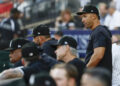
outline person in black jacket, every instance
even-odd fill
[[[33,29],[33,32],[31,36],[35,37],[34,38],[34,40],[33,40],[36,44],[40,45],[43,49],[43,52],[54,58],[56,58],[55,49],[56,51],[56,46],[54,46],[57,42],[58,41],[50,37],[50,31],[48,26],[46,25],[40,25],[38,26],[37,27]]]
[[[10,56],[10,62],[13,63],[13,67],[16,67],[23,66],[22,62],[21,61],[22,57],[21,50],[22,46],[25,45],[25,44],[30,42],[31,41],[21,38],[17,38],[12,40],[11,41],[9,46],[10,47],[5,50],[10,51],[9,58]]]
[[[82,21],[84,24],[86,28],[90,28],[92,31],[92,33],[90,34],[88,46],[86,51],[86,55],[85,62],[87,67],[90,68],[97,67],[101,67],[105,68],[111,72],[111,76],[112,74],[112,51],[111,53],[112,49],[111,51],[112,47],[112,43],[111,39],[112,35],[110,31],[109,31],[107,27],[100,24],[100,18],[98,9],[94,6],[90,5],[86,5],[82,11],[81,12],[77,12],[77,14],[82,16]]]
[[[11,9],[11,11],[10,18],[6,19],[3,19],[0,24],[0,35],[1,33],[0,40],[0,50],[2,50],[6,48],[8,48],[10,40],[14,39],[12,38],[17,38],[19,36],[20,32],[20,26],[18,22],[18,20],[20,17],[21,12],[15,8]]]
[[[22,48],[22,58],[23,56],[22,62],[24,63],[24,67],[22,66],[23,67],[19,67],[11,69],[6,70],[1,73],[0,74],[0,80],[4,80],[14,78],[24,78],[26,83],[28,84],[30,76],[33,74],[35,74],[43,72],[49,72],[51,67],[50,68],[50,64],[49,66],[46,61],[42,59],[41,54],[42,56],[42,52],[43,50],[39,47],[41,46],[39,46],[33,42],[25,44]]]
[[[58,47],[57,50],[55,52],[57,56],[57,60],[59,60],[68,64],[70,64],[74,65],[77,69],[79,74],[78,77],[78,84],[83,73],[83,71],[85,67],[85,63],[83,62],[78,58],[77,57],[77,44],[76,40],[72,37],[68,36],[64,36],[58,41],[58,45],[57,43]]]

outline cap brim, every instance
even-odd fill
[[[34,35],[32,33],[31,35],[27,35],[26,37],[34,37]]]
[[[85,14],[87,12],[78,12],[75,14],[80,15]]]
[[[62,45],[58,43],[57,43],[52,44],[53,47],[57,47]]]
[[[5,51],[11,51],[15,49],[12,48],[9,48],[5,49]]]
[[[51,45],[53,46],[58,46],[59,44],[58,43],[54,43],[54,44]]]

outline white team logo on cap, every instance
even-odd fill
[[[18,45],[18,48],[21,48],[21,45]]]
[[[33,56],[33,53],[29,53],[29,56]]]
[[[94,12],[92,9],[91,12]]]
[[[50,81],[46,80],[45,83],[47,86],[49,86],[51,84]]]
[[[12,41],[10,41],[10,45],[8,46],[12,47]]]
[[[64,43],[67,44],[69,43],[65,41]]]
[[[42,33],[38,32],[38,35]]]
[[[32,86],[33,85],[35,81],[35,76],[33,75],[31,75],[29,82]]]

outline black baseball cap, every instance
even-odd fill
[[[41,47],[33,42],[29,42],[31,43],[26,43],[22,48],[22,57],[28,60],[33,59],[33,57],[41,55],[39,54],[42,53],[43,49],[42,51]]]
[[[11,40],[9,46],[9,48],[5,49],[9,51],[10,51],[18,49],[21,49],[23,45],[29,42],[30,42],[30,41],[23,38],[18,38]]]
[[[81,15],[87,13],[93,13],[97,15],[98,17],[99,18],[100,18],[98,9],[94,6],[92,5],[88,5],[84,6],[83,10],[80,12],[75,13],[78,15]]]
[[[56,83],[52,77],[47,73],[38,73],[40,74],[33,75],[31,76],[29,82],[30,86],[57,86]]]
[[[69,45],[71,47],[76,49],[77,47],[77,41],[72,37],[68,36],[64,36],[58,41],[57,45]]]
[[[33,31],[32,35],[30,35],[27,37],[33,36],[34,37],[42,35],[46,36],[44,35],[50,35],[50,31],[48,26],[46,25],[41,25],[37,26],[37,27],[33,29]]]

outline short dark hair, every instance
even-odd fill
[[[76,68],[76,67],[71,64],[67,64],[61,63],[62,64],[57,64],[54,66],[53,66],[51,70],[53,70],[57,68],[60,69],[64,69],[67,73],[66,72],[67,76],[66,74],[67,78],[74,78],[76,81],[78,77],[78,72]]]
[[[111,83],[112,77],[110,73],[107,69],[99,67],[95,68],[90,68],[85,70],[84,73],[85,74],[87,74],[98,79],[99,80],[106,86],[111,86]]]

